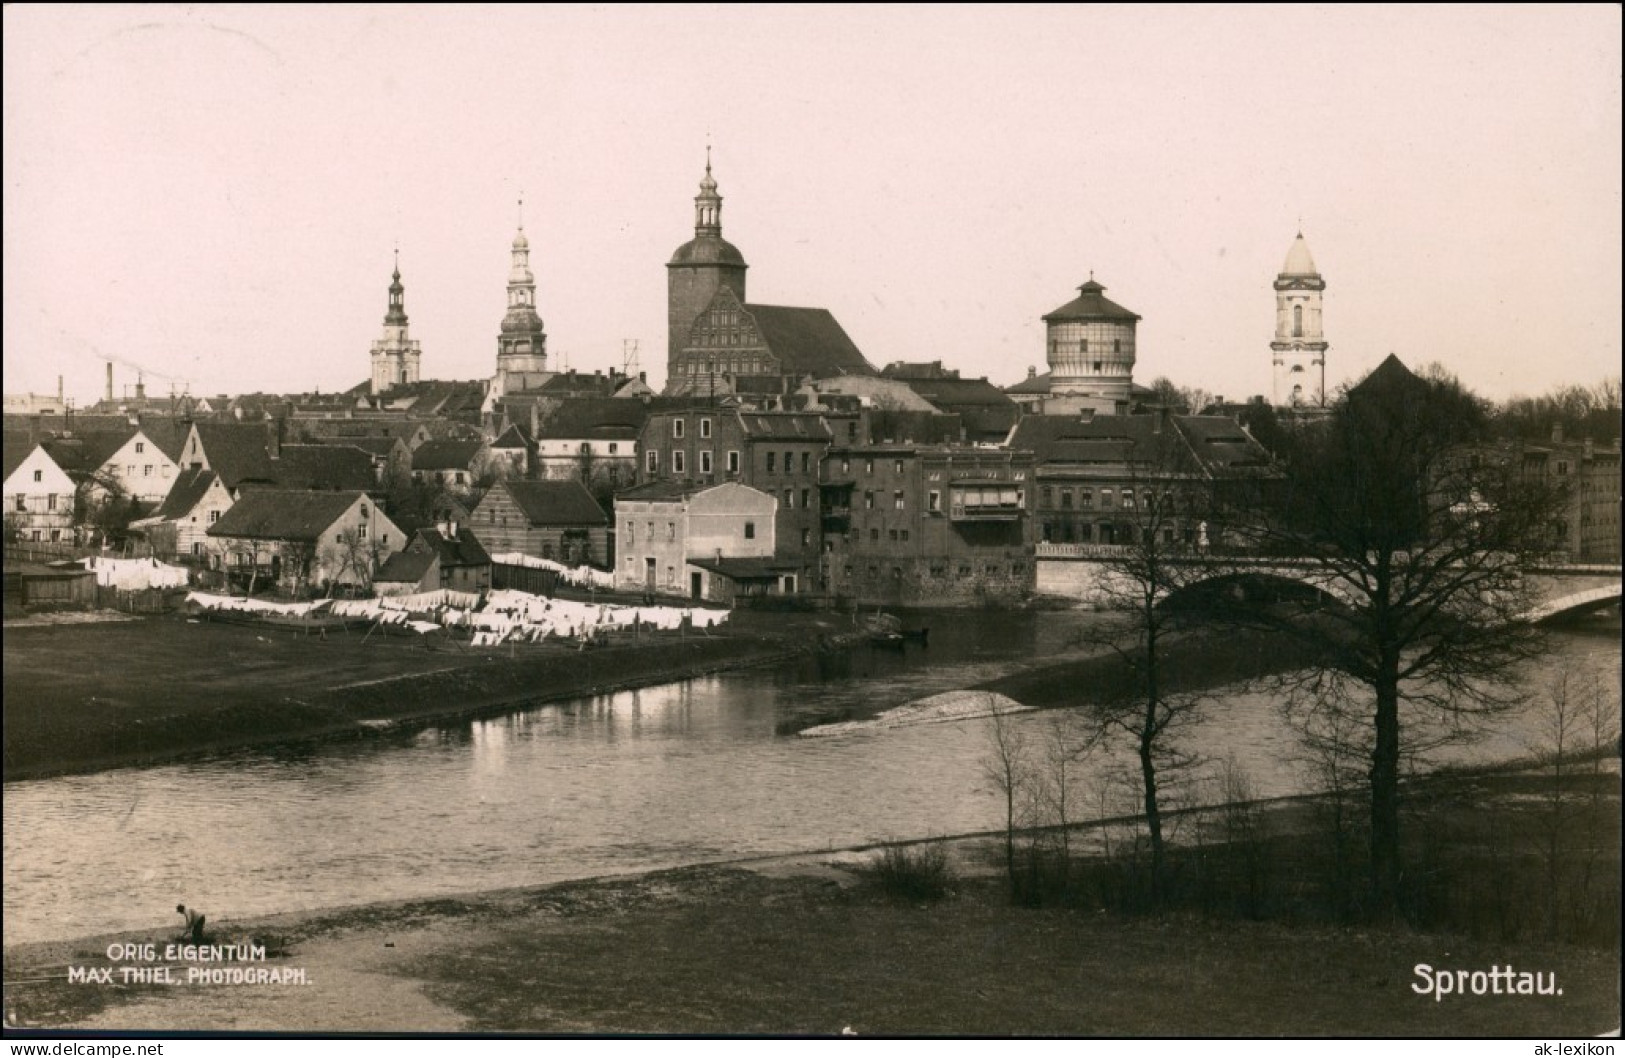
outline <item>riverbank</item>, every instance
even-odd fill
[[[1109,914],[1090,906],[1011,907],[999,872],[999,839],[985,835],[944,841],[953,881],[946,899],[925,904],[890,898],[864,869],[873,850],[784,856],[426,901],[397,902],[240,921],[216,923],[214,942],[262,945],[265,961],[205,966],[302,971],[295,984],[122,984],[117,969],[142,964],[139,957],[108,958],[109,944],[169,944],[174,927],[156,907],[152,930],[6,949],[5,1016],[9,1030],[470,1032],[959,1035],[1589,1036],[1614,1030],[1619,1019],[1618,950],[1370,926],[1354,928],[1187,913],[1148,917]],[[1470,973],[1501,967],[1556,977],[1550,995],[1423,995],[1420,967]],[[1529,776],[1511,772],[1469,776],[1476,802],[1515,804]],[[1313,844],[1301,798],[1268,813],[1286,839]],[[114,971],[112,984],[69,983],[68,966]]]
[[[473,648],[456,641],[331,632],[321,636],[263,625],[217,623],[173,616],[100,623],[6,628],[3,648],[5,689],[4,778],[9,781],[163,761],[246,746],[314,739],[364,737],[410,724],[471,718],[534,703],[691,678],[706,673],[780,661],[812,648],[811,628],[805,619],[761,620],[718,634],[664,635],[583,650],[552,644]]]

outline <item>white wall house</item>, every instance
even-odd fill
[[[150,508],[162,503],[176,480],[178,464],[166,454],[143,431],[138,430],[98,467],[87,489],[88,499],[99,500],[107,495],[106,482],[116,481],[128,495]]]
[[[616,551],[615,585],[618,589],[706,599],[730,598],[733,590],[721,591],[716,570],[693,564],[697,560],[714,566],[717,560],[749,559],[771,561],[774,553],[777,499],[768,493],[734,482],[707,487],[687,486],[670,482],[655,482],[626,491],[615,501]]]
[[[60,541],[73,539],[75,483],[39,444],[5,453],[4,514],[7,526],[18,530],[21,539],[37,541]]]

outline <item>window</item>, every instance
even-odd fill
[[[670,521],[667,523],[668,533],[668,541],[675,541],[675,523]]]
[[[614,455],[618,454],[618,442],[608,442],[608,452],[610,455]]]
[[[1079,342],[1079,350],[1081,354],[1087,354],[1088,350],[1088,338],[1082,338]]]
[[[635,523],[629,520],[626,524],[626,529],[627,537],[626,544],[629,546],[635,542]]]
[[[1046,508],[1051,507],[1054,501],[1053,490],[1050,486],[1043,486],[1041,489],[1040,506]]]
[[[455,472],[455,481],[457,484],[461,484],[465,483],[465,474],[462,470]]]
[[[873,542],[878,542],[879,538],[879,528],[870,528],[870,540]]]
[[[897,489],[894,493],[894,510],[901,510],[905,508],[904,492]]]
[[[729,451],[727,454],[727,469],[729,474],[738,474],[740,467],[740,453],[737,451]]]
[[[1136,505],[1135,500],[1135,495],[1132,489],[1125,488],[1121,492],[1121,498],[1122,508],[1126,510],[1134,509]]]
[[[144,454],[144,442],[136,442],[135,446],[135,450],[136,454]]]
[[[805,475],[811,473],[810,458],[810,453],[804,450],[801,454],[801,473]]]
[[[894,461],[894,473],[901,475],[903,472],[903,462],[900,458]]]
[[[801,490],[800,505],[804,510],[811,506],[811,493],[810,489],[804,488]]]
[[[805,548],[811,545],[811,530],[805,528],[801,530],[801,546]]]
[[[1558,476],[1565,476],[1568,474],[1569,466],[1568,462],[1564,461],[1558,461],[1556,465],[1556,472]]]
[[[710,438],[712,435],[712,421],[708,418],[701,418],[699,422],[700,434],[700,438]]]
[[[901,540],[906,543],[909,539],[909,529],[904,529],[900,531]]]
[[[843,457],[840,464],[842,473],[850,473],[850,459],[847,457]]]
[[[193,556],[202,556],[202,541],[194,541],[192,545],[192,550],[191,552]]]
[[[864,503],[865,509],[874,509],[874,492],[871,490],[864,493]]]
[[[20,493],[15,496],[15,510],[21,512],[27,512],[26,497]]]
[[[1101,507],[1108,510],[1112,508],[1113,502],[1113,495],[1111,489],[1101,489],[1100,493]]]
[[[56,509],[57,501],[57,494],[49,494],[47,497],[47,510],[53,511]]]
[[[1093,507],[1093,489],[1083,488],[1078,491],[1079,501],[1078,506],[1084,509],[1089,509]]]
[[[787,509],[793,509],[794,505],[794,490],[787,488],[783,490],[783,506]]]
[[[1060,491],[1060,506],[1064,509],[1071,509],[1073,506],[1073,493],[1071,488],[1062,488]]]
[[[898,542],[898,530],[894,528],[888,531],[888,539],[893,542]]]
[[[784,451],[783,469],[785,474],[791,474],[794,470],[794,453],[790,451]]]
[[[684,420],[677,418],[672,421],[672,437],[678,439],[684,438]]]
[[[711,474],[713,471],[713,455],[712,451],[707,449],[700,452],[700,472],[703,474]]]
[[[755,539],[755,523],[747,520],[744,524],[744,539]]]
[[[33,482],[42,482],[42,471],[37,469],[33,471]]]
[[[153,468],[152,465],[144,465],[143,472],[143,477],[151,477]]]
[[[765,471],[770,474],[775,472],[775,466],[776,454],[772,451],[767,451],[765,457]]]
[[[874,472],[874,459],[867,459],[865,462],[865,473],[872,475]]]
[[[928,494],[928,510],[935,512],[940,511],[941,507],[941,495],[939,490],[931,490]]]
[[[674,449],[672,453],[672,469],[674,474],[681,474],[685,472],[686,467],[685,452],[679,449]]]
[[[219,520],[221,512],[218,510],[212,510],[208,512],[208,524],[215,524]]]
[[[1293,308],[1293,337],[1303,337],[1303,328],[1302,315],[1303,309],[1302,305],[1295,305]]]

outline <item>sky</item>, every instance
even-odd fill
[[[121,395],[143,373],[149,393],[330,392],[366,380],[397,246],[412,337],[422,342],[425,378],[490,377],[520,196],[553,367],[619,369],[628,338],[653,383],[665,379],[665,261],[692,234],[694,197],[710,143],[727,238],[745,253],[751,302],[828,307],[872,363],[933,360],[1005,386],[1044,366],[1043,314],[1067,302],[1092,272],[1114,300],[1140,314],[1136,380],[1165,377],[1235,399],[1269,391],[1275,276],[1300,225],[1324,278],[1328,384],[1358,378],[1392,352],[1414,366],[1436,360],[1494,399],[1619,375],[1621,350],[1621,17],[1618,5],[1290,7],[473,8],[204,6],[4,7],[4,390],[99,399],[110,358]]]

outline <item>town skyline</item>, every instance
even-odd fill
[[[343,390],[365,380],[397,246],[412,336],[423,344],[423,378],[489,378],[520,195],[553,368],[621,368],[623,339],[634,338],[651,383],[664,382],[665,261],[692,232],[692,201],[711,145],[726,234],[748,261],[753,302],[829,308],[872,364],[932,360],[1007,387],[1045,364],[1042,317],[1092,275],[1142,319],[1137,381],[1165,377],[1235,399],[1269,393],[1275,274],[1301,229],[1326,280],[1327,388],[1360,377],[1392,352],[1415,366],[1437,360],[1494,399],[1617,374],[1620,347],[1619,40],[1616,8],[1419,11],[1080,11],[902,10],[538,12],[486,20],[440,10],[401,13],[204,8],[6,9],[6,389],[99,399],[110,358],[122,393],[143,370],[149,393]],[[1081,35],[1114,43],[1067,52]]]

